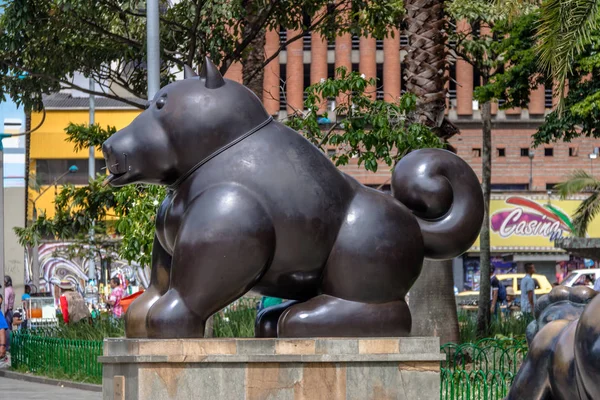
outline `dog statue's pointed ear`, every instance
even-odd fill
[[[198,77],[197,73],[189,66],[187,64],[185,65],[184,66],[184,79],[188,79]]]
[[[208,57],[205,57],[205,61],[200,73],[200,78],[205,80],[205,86],[210,89],[215,89],[224,86],[225,82],[223,77],[218,69]]]

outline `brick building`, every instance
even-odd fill
[[[304,88],[325,78],[333,78],[335,69],[340,66],[363,73],[368,78],[374,77],[378,78],[377,98],[391,101],[398,98],[404,91],[402,77],[402,64],[408,39],[396,31],[394,37],[383,40],[345,35],[327,43],[319,34],[308,35],[290,45],[268,65],[264,80],[264,100],[267,110],[273,115],[283,118],[291,111],[302,108]],[[555,103],[551,87],[540,87],[531,94],[529,109],[499,110],[496,104],[493,108],[493,165],[492,180],[493,190],[528,191],[531,179],[532,190],[545,192],[576,168],[593,172],[595,162],[599,163],[596,169],[600,173],[600,160],[591,159],[594,149],[600,146],[600,140],[585,138],[575,140],[571,143],[556,143],[531,150],[531,137]],[[448,85],[448,117],[460,128],[461,133],[449,141],[480,176],[481,168],[481,116],[477,102],[473,100],[473,88],[478,85],[479,77],[470,65],[460,59],[450,70],[450,79]],[[374,186],[387,185],[390,175],[389,169],[384,164],[377,173],[366,172],[352,163],[342,169],[356,177],[365,184]],[[267,57],[271,56],[287,38],[298,35],[299,31],[269,31],[266,38],[265,52]],[[240,65],[232,67],[228,73],[230,79],[242,81]],[[285,93],[280,88],[285,81]],[[332,109],[335,105],[330,103],[327,108]]]

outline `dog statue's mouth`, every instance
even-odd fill
[[[123,172],[112,171],[110,167],[108,169],[107,167],[108,175],[105,179],[102,184],[102,186],[106,186],[109,184],[117,184],[119,180],[120,180],[127,175],[128,175],[129,171],[130,170],[127,170]]]
[[[106,186],[111,183],[116,181],[127,174],[127,172],[123,172],[125,173],[110,173],[103,182],[102,185],[102,186]]]

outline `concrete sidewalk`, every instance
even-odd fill
[[[0,377],[0,397],[3,399],[36,400],[63,400],[67,399],[88,400],[98,400],[102,399],[102,393],[50,385],[30,382]]]

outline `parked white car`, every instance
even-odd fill
[[[585,285],[591,288],[593,288],[595,281],[600,278],[600,269],[581,269],[577,270],[573,270],[561,283],[561,285],[569,287],[580,286]]]

